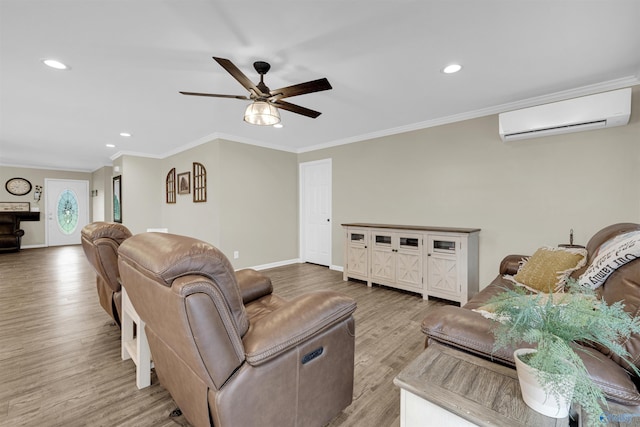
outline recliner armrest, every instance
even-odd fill
[[[252,269],[244,269],[235,272],[236,278],[243,301],[245,305],[250,302],[272,293],[273,289],[270,278]]]
[[[520,267],[521,261],[529,256],[526,255],[506,255],[501,262],[499,270],[500,275],[515,275]]]
[[[514,367],[513,354],[513,348],[504,348],[494,351],[495,338],[492,331],[498,323],[484,317],[479,313],[463,308],[452,306],[441,306],[429,311],[423,320],[421,326],[422,331],[428,338],[442,343],[492,360],[496,360]]]
[[[327,329],[352,315],[356,308],[356,303],[353,299],[332,291],[319,291],[306,294],[292,300],[287,304],[269,314],[250,326],[249,330],[243,338],[247,363],[253,365],[259,365],[268,361]]]

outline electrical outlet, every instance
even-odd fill
[[[239,257],[239,251],[234,251],[233,255],[234,259],[238,259]]]

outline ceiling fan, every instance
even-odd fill
[[[259,61],[253,63],[254,67],[260,76],[260,82],[255,84],[238,68],[228,59],[212,57],[217,62],[245,88],[249,91],[249,96],[215,94],[191,92],[179,92],[185,95],[228,98],[254,101],[248,106],[245,112],[244,120],[252,124],[261,125],[272,125],[280,122],[279,108],[312,118],[318,117],[321,113],[283,100],[285,98],[332,89],[332,87],[326,78],[319,79],[274,90],[270,90],[264,82],[264,76],[269,70],[271,66],[267,62]]]

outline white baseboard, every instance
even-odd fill
[[[44,244],[37,244],[33,245],[21,245],[21,249],[30,249],[39,248],[43,248],[48,247]]]
[[[265,264],[249,267],[245,267],[257,270],[263,270],[283,266],[300,263],[304,263],[303,259],[298,258],[296,259],[292,259],[286,260]],[[343,266],[335,265],[329,265],[328,269],[343,272],[344,270]]]
[[[298,258],[299,259],[294,259],[279,261],[277,262],[260,265],[249,267],[250,268],[257,270],[261,270],[273,268],[292,264],[301,263],[302,261]]]

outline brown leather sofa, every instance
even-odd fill
[[[142,233],[125,241],[119,248],[119,264],[123,284],[134,307],[146,325],[145,329],[159,381],[168,390],[188,421],[195,426],[322,426],[352,402],[354,365],[355,300],[330,291],[308,293],[288,301],[272,293],[271,280],[260,273],[247,269],[235,272],[227,258],[213,246],[193,238],[163,233]]]
[[[24,230],[20,229],[20,220],[17,215],[0,213],[0,252],[16,252],[20,250],[21,243],[21,239],[24,234]]]
[[[83,249],[88,260],[96,272],[96,285],[100,303],[104,310],[111,316],[118,326],[120,325],[122,301],[120,277],[118,267],[118,249],[121,243],[132,236],[128,228],[119,223],[103,222],[95,222],[85,226],[81,231],[81,241]]]
[[[422,331],[427,335],[426,346],[433,340],[510,366],[514,366],[513,355],[514,348],[502,349],[494,353],[493,321],[472,310],[481,307],[486,301],[506,288],[513,288],[514,283],[502,277],[506,274],[513,275],[518,271],[521,255],[511,255],[504,258],[501,264],[498,277],[462,307],[443,306],[431,311],[422,322]],[[596,348],[586,345],[581,347],[585,352],[578,352],[585,363],[590,375],[602,388],[608,399],[626,405],[640,406],[640,394],[636,385],[640,382],[624,362],[603,348]],[[624,265],[613,272],[599,289],[599,295],[609,304],[619,301],[624,301],[626,311],[633,316],[640,315],[640,258]],[[573,274],[577,278],[591,263],[598,248],[615,236],[640,229],[640,224],[621,223],[609,226],[596,233],[589,241],[586,247],[588,254],[587,265]],[[634,335],[622,344],[631,354],[630,360],[635,366],[640,367],[640,336]],[[532,347],[529,343],[524,347]]]

